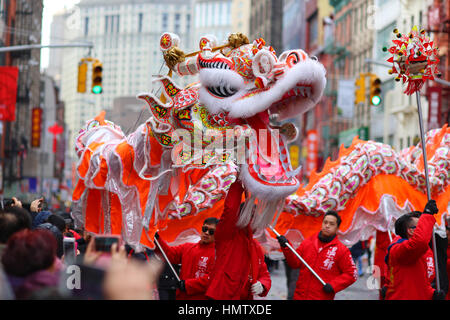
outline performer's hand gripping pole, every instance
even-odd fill
[[[419,123],[421,138],[421,142],[424,164],[424,170],[426,181],[426,186],[427,196],[428,202],[431,198],[431,195],[428,170],[427,157],[425,142],[423,123],[422,112],[420,97],[420,92],[416,90],[416,94],[418,110]],[[434,258],[435,265],[436,281],[436,288],[439,292],[440,288],[439,270],[438,266],[437,253],[435,235],[433,231],[432,239],[432,243]]]
[[[288,242],[286,245],[299,259],[312,273],[323,285],[327,285],[326,284],[322,279],[308,264],[296,251]],[[270,225],[269,224],[269,228],[274,232],[277,237],[278,237],[281,235]]]
[[[155,244],[156,244],[163,255],[163,256],[170,267],[171,269],[178,281],[182,281],[181,280],[178,275],[173,266],[170,262],[167,256],[161,246],[156,238],[154,240]]]

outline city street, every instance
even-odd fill
[[[335,300],[378,300],[378,290],[371,290],[367,288],[367,283],[369,279],[369,275],[366,274],[361,277],[352,285],[346,289],[336,294]],[[287,298],[286,275],[285,277],[284,263],[280,262],[278,265],[278,269],[274,269],[271,273],[272,285],[271,289],[268,294],[263,300],[286,300]]]
[[[346,300],[379,300],[379,280],[388,279],[387,300],[443,300],[447,293],[446,260],[450,255],[450,0],[357,0],[0,0],[0,300],[79,299],[80,294],[114,300],[153,300],[157,286],[162,300],[175,300],[188,300],[249,300],[261,300],[289,302],[296,272],[301,262],[309,267],[299,278],[298,293],[303,298]],[[156,254],[169,265],[180,265],[179,274],[161,275],[149,255]],[[68,294],[60,279],[75,269],[73,287],[81,286]],[[150,262],[151,273],[145,264],[137,265],[132,257]],[[352,259],[360,261],[357,277]],[[433,250],[424,250],[430,242]]]

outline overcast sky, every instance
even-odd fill
[[[42,44],[48,44],[50,39],[50,29],[52,20],[52,16],[56,13],[63,10],[65,7],[68,8],[72,7],[76,4],[80,2],[80,0],[44,0],[44,5],[42,27]],[[48,64],[49,54],[49,49],[41,49],[41,69],[47,68]],[[56,50],[65,50],[63,49],[53,49]],[[60,42],[63,42],[62,38]]]

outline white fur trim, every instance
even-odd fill
[[[204,104],[212,114],[216,114],[222,111],[229,112],[229,116],[235,118],[247,118],[267,109],[282,98],[285,93],[296,86],[299,83],[310,84],[313,86],[311,99],[299,99],[295,106],[286,110],[279,110],[280,121],[295,114],[306,112],[318,102],[323,93],[326,83],[326,72],[324,66],[320,63],[309,58],[308,60],[297,64],[292,69],[287,69],[284,77],[275,82],[272,88],[266,91],[261,92],[251,97],[239,100],[240,97],[245,94],[247,90],[243,88],[243,79],[236,73],[231,72],[227,70],[202,70],[200,73],[200,80],[203,85],[199,92],[199,101]],[[213,97],[203,86],[216,86],[223,82],[230,83],[235,87],[244,89],[230,97],[222,99]]]

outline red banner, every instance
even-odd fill
[[[442,88],[435,86],[433,87],[429,87],[427,91],[429,103],[427,130],[433,129],[441,127],[440,122],[441,107],[442,99]]]
[[[0,121],[15,121],[15,115],[16,101],[17,91],[18,71],[18,67],[12,67],[0,66]]]
[[[37,107],[32,109],[32,117],[31,126],[32,124],[31,133],[31,147],[35,148],[39,148],[40,147],[41,139],[41,135],[42,115],[42,109]]]
[[[311,173],[317,170],[318,152],[318,137],[317,130],[310,130],[307,132],[306,143],[307,156],[306,163],[306,174],[308,178],[310,177]]]

